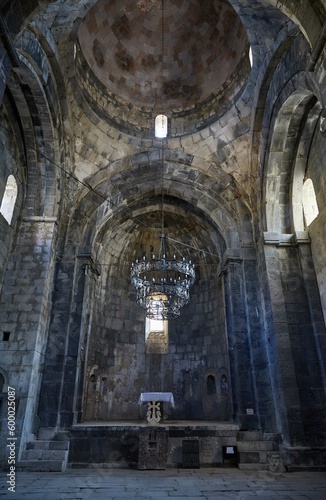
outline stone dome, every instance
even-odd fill
[[[133,132],[151,130],[153,117],[160,112],[166,113],[171,121],[171,135],[191,132],[205,125],[209,119],[216,116],[223,108],[225,102],[236,95],[245,83],[250,69],[248,55],[248,42],[245,30],[239,18],[229,3],[224,0],[213,0],[202,2],[198,0],[128,0],[124,2],[99,0],[88,12],[80,26],[78,34],[79,48],[77,61],[79,82],[87,94],[88,99],[95,100],[102,112],[106,112],[117,123]],[[101,102],[101,96],[105,96],[105,100]]]

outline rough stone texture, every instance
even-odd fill
[[[221,434],[190,432],[188,438],[198,439],[201,464],[221,464],[224,446],[238,446],[240,464],[248,469],[320,467],[325,464],[326,313],[325,234],[325,129],[326,86],[325,3],[320,0],[237,0],[209,2],[201,9],[197,0],[166,0],[166,55],[161,64],[155,64],[161,40],[158,34],[158,8],[150,1],[100,3],[83,0],[0,1],[0,203],[9,173],[15,176],[19,188],[11,226],[0,216],[0,346],[1,402],[6,400],[8,384],[17,388],[17,455],[44,469],[58,467],[61,448],[41,448],[47,430],[70,429],[70,463],[124,464],[135,461],[137,429],[123,442],[119,426],[101,431],[73,427],[75,423],[144,418],[137,402],[140,393],[151,388],[175,393],[175,411],[165,408],[164,418],[234,423],[241,432],[259,432],[244,439],[231,433],[229,443]],[[165,208],[165,231],[182,255],[195,261],[197,278],[191,293],[191,301],[178,320],[169,322],[167,353],[146,353],[144,313],[135,305],[135,293],[129,282],[129,264],[149,251],[150,244],[158,251],[162,200]],[[304,214],[303,182],[308,178],[314,183],[319,214],[308,226]],[[154,118],[162,103],[168,107],[169,135],[165,142],[154,138]],[[182,462],[182,439],[187,436],[187,425],[181,432],[169,435],[169,459],[173,465]],[[253,65],[249,68],[247,40],[252,49]],[[6,404],[1,405],[1,420],[6,418]],[[111,42],[105,54],[100,44]],[[189,39],[185,39],[189,24],[192,28]],[[4,450],[0,462],[7,466]],[[169,77],[164,81],[161,65]]]
[[[163,428],[152,427],[151,429],[139,429],[139,446],[138,465],[138,469],[147,470],[161,470],[166,468],[167,460],[167,440],[168,436],[166,430]]]

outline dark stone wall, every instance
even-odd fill
[[[288,417],[291,422],[291,426],[294,430],[298,422],[302,421],[304,435],[300,437],[300,444],[308,444],[316,446],[323,442],[326,436],[325,432],[326,404],[322,375],[319,362],[315,334],[316,326],[309,307],[306,283],[301,271],[300,259],[303,263],[303,258],[299,259],[297,248],[283,248],[278,251],[279,257],[281,280],[287,322],[289,330],[289,338],[299,397],[298,406],[290,403]],[[310,253],[309,247],[300,249],[302,253]],[[304,262],[310,266],[306,258]],[[286,356],[286,351],[280,355]],[[326,332],[323,327],[323,335]],[[288,357],[286,363],[290,362]]]
[[[326,208],[325,203],[326,181],[325,133],[322,134],[319,127],[323,124],[322,118],[316,128],[314,137],[307,167],[307,177],[311,178],[313,182],[319,211],[318,217],[313,221],[309,227],[309,234],[311,241],[311,248],[319,289],[321,302],[324,313],[324,321],[326,321],[326,270],[325,261],[326,257],[325,240]]]
[[[87,259],[83,256],[75,258],[75,248],[67,248],[65,257],[56,265],[52,298],[53,306],[50,319],[49,334],[45,355],[46,361],[44,367],[38,413],[41,425],[53,427],[57,425],[64,427],[73,425],[75,412],[79,410],[76,405],[77,365],[80,359],[80,344],[82,340],[82,311],[84,296],[85,273],[83,267]]]
[[[128,275],[112,275],[105,281],[97,284],[93,309],[88,351],[84,399],[84,420],[106,420],[137,419],[140,415],[140,409],[137,403],[141,392],[161,391],[174,393],[175,411],[169,413],[169,418],[188,419],[211,419],[228,420],[230,416],[230,388],[227,346],[224,315],[224,301],[221,285],[214,276],[203,280],[197,275],[198,282],[191,291],[191,300],[189,305],[183,308],[179,319],[169,321],[168,344],[168,354],[146,354],[145,335],[145,312],[135,304],[135,294],[128,282]]]
[[[23,196],[22,178],[23,176],[21,163],[15,142],[11,132],[11,128],[8,116],[3,108],[0,113],[0,121],[2,126],[0,128],[0,207],[9,175],[14,175],[18,188],[17,198],[15,202],[15,206],[12,219],[10,225],[0,212],[0,231],[1,235],[0,242],[0,283],[2,282],[3,274],[5,268],[5,264],[7,260],[14,240],[15,230],[17,227],[17,218],[22,206]]]

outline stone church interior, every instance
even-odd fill
[[[149,469],[171,467],[234,466],[246,470],[292,471],[326,469],[326,4],[321,0],[0,0],[0,325],[1,467],[8,467],[8,428],[15,434],[15,466],[21,470],[54,471],[86,467],[135,467]]]

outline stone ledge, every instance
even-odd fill
[[[305,231],[297,231],[297,232],[289,234],[274,232],[264,232],[263,235],[265,245],[286,246],[295,246],[301,244],[310,244],[310,239],[308,233]]]
[[[23,460],[17,463],[16,471],[20,472],[24,471],[31,472],[62,472],[63,468],[63,464],[62,461],[58,460],[41,461],[39,460],[32,461],[28,460]]]

